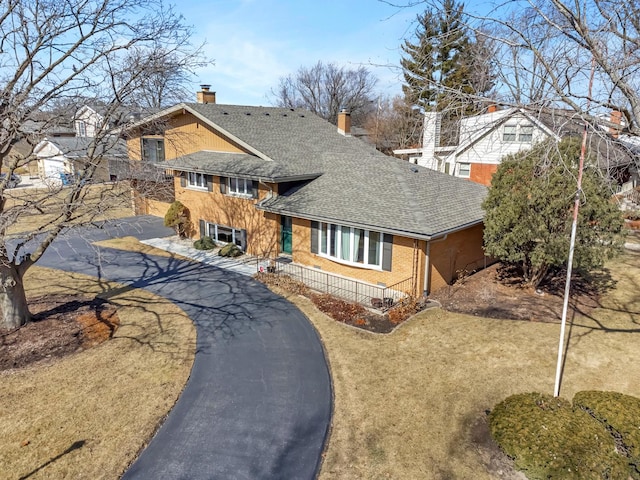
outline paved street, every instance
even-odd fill
[[[149,290],[174,302],[190,316],[197,328],[197,350],[191,376],[178,402],[157,434],[123,478],[128,479],[311,479],[316,475],[330,420],[332,396],[329,375],[321,344],[315,331],[298,309],[251,278],[208,265],[134,253],[91,247],[85,239],[96,240],[117,236],[132,235],[144,239],[168,236],[173,232],[163,227],[161,218],[143,217],[128,220],[118,226],[110,224],[104,229],[88,229],[70,232],[59,238],[38,264],[83,273]]]

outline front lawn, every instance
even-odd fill
[[[145,445],[177,399],[189,375],[195,351],[195,327],[183,311],[170,302],[145,291],[120,286],[82,275],[34,267],[26,273],[27,296],[56,295],[92,298],[98,295],[118,310],[119,324],[112,339],[92,348],[81,350],[61,358],[49,358],[27,367],[0,371],[0,479],[118,478]]]
[[[346,327],[328,318],[303,297],[288,295],[290,299],[310,318],[323,340],[330,363],[335,392],[335,409],[331,435],[320,479],[447,478],[523,478],[490,440],[486,413],[507,396],[530,391],[553,393],[559,324],[537,322],[488,319],[436,309],[421,313],[388,336],[376,335]],[[609,268],[617,285],[588,316],[576,316],[573,323],[561,394],[568,399],[580,390],[610,390],[640,396],[640,357],[636,354],[640,329],[640,257],[627,254]]]

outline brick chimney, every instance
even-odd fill
[[[622,111],[613,110],[610,115],[610,123],[618,125],[618,127],[612,126],[609,127],[609,134],[615,138],[619,136],[622,124]]]
[[[199,86],[201,87],[201,91],[197,91],[197,103],[208,104],[216,104],[216,92],[209,91],[211,86],[207,84],[203,84]]]
[[[337,129],[339,133],[345,136],[350,136],[351,120],[349,111],[345,108],[342,108],[338,115]]]
[[[497,111],[498,111],[498,106],[496,104],[492,104],[488,106],[487,113],[493,113]]]

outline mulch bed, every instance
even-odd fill
[[[378,313],[359,304],[347,301],[331,295],[313,292],[301,282],[297,281],[286,275],[280,275],[262,272],[254,277],[265,284],[279,287],[292,293],[302,295],[310,299],[318,309],[337,321],[357,328],[376,333],[389,333],[404,321],[425,308],[428,303],[412,299],[408,299],[395,306],[385,313]]]
[[[513,269],[497,263],[460,280],[453,285],[444,287],[432,293],[429,298],[439,302],[445,310],[490,318],[533,321],[540,322],[558,322],[562,316],[565,277],[561,274],[537,290],[522,284],[521,279]],[[586,315],[599,306],[600,295],[614,284],[607,272],[600,272],[593,275],[589,282],[577,277],[573,280],[569,307]]]
[[[29,299],[29,306],[33,316],[33,320],[21,328],[10,331],[0,329],[0,370],[23,367],[43,360],[62,357],[75,352],[93,347],[111,338],[118,327],[119,319],[115,307],[104,300],[95,298],[91,299],[70,295],[49,295]]]

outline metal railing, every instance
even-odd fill
[[[412,295],[413,289],[413,279],[409,278],[390,286],[375,285],[303,265],[296,264],[287,259],[279,258],[275,259],[264,259],[257,262],[257,270],[280,275],[285,275],[303,283],[311,289],[320,292],[329,294],[353,302],[385,311],[404,298]]]

